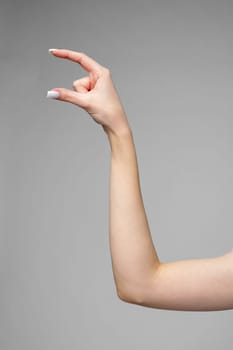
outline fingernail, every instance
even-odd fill
[[[49,98],[54,99],[58,98],[60,94],[59,93],[58,91],[54,91],[52,90],[47,92],[47,96],[45,97]]]
[[[52,48],[48,50],[51,54],[53,51],[59,50],[55,48]]]

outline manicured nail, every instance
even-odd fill
[[[60,95],[58,91],[54,91],[52,90],[47,92],[47,96],[46,97],[51,99],[55,99],[59,97],[59,95]]]
[[[53,51],[59,50],[55,48],[52,48],[48,50],[51,54]]]

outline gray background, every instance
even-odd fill
[[[84,71],[73,63],[50,56],[47,49],[54,47],[67,48],[85,52],[110,69],[128,116],[134,135],[137,150],[143,197],[154,242],[161,261],[211,257],[225,254],[233,248],[232,227],[233,170],[232,79],[232,29],[233,2],[229,0],[209,1],[139,0],[19,1],[1,1],[0,20],[1,117],[0,122],[1,190],[0,283],[0,346],[1,350],[126,349],[232,349],[232,311],[202,312],[184,312],[152,309],[124,303],[117,298],[111,268],[108,235],[108,212],[110,147],[101,126],[95,123],[86,112],[71,104],[46,99],[47,90],[54,87],[72,87],[72,81],[84,75]]]

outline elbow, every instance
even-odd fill
[[[136,281],[117,285],[117,295],[120,300],[127,303],[150,307],[160,308],[161,307],[160,303],[161,301],[159,296],[159,292],[158,265],[152,272],[149,277],[146,278],[141,281]]]
[[[119,290],[117,290],[117,296],[121,301],[128,302],[128,299],[123,291]]]
[[[132,287],[127,289],[125,288],[117,288],[117,295],[120,300],[124,302],[132,304],[143,305],[144,301],[144,299],[142,293],[140,292],[135,288]]]
[[[126,291],[120,290],[118,288],[117,293],[117,295],[120,300],[127,303],[133,303],[133,299],[130,295],[125,292]]]

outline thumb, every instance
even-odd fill
[[[82,108],[86,108],[88,104],[87,102],[88,102],[87,94],[85,93],[81,93],[64,88],[57,88],[50,90],[47,94],[47,98],[57,99],[58,100],[71,103],[77,105]]]

